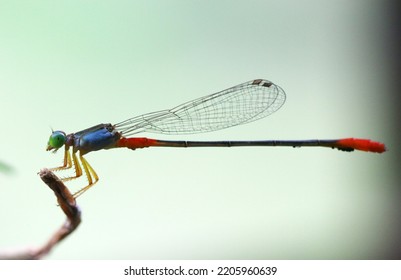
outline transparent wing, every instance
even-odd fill
[[[267,80],[257,79],[227,89],[216,93],[187,102],[169,110],[164,110],[138,116],[119,123],[115,124],[115,128],[121,132],[123,136],[128,136],[142,132],[158,133],[165,134],[188,134],[208,132],[222,129],[254,121],[267,116],[278,110],[285,102],[285,93],[282,88]]]

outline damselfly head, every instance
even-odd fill
[[[53,153],[54,152],[55,152],[61,147],[65,144],[67,138],[65,133],[62,131],[53,131],[49,138],[46,150],[49,151],[54,149]]]

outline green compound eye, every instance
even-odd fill
[[[66,135],[64,132],[60,131],[54,131],[51,135],[49,139],[48,144],[49,147],[57,149],[61,147],[65,144],[66,140]]]

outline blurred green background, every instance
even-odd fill
[[[283,87],[287,94],[286,104],[278,113],[258,122],[218,132],[184,137],[158,137],[162,139],[212,140],[243,139],[307,139],[352,137],[369,138],[386,143],[390,151],[381,155],[359,152],[347,153],[321,148],[273,148],[189,149],[157,148],[133,151],[122,149],[90,153],[86,157],[101,177],[99,183],[78,200],[83,212],[83,222],[77,231],[52,252],[49,259],[374,259],[399,258],[400,222],[399,142],[394,133],[400,124],[395,117],[396,95],[391,84],[389,46],[386,36],[387,10],[383,1],[218,1],[0,1],[0,86],[2,129],[0,140],[0,160],[6,168],[0,171],[0,250],[39,246],[65,221],[52,193],[41,181],[37,173],[41,168],[59,166],[62,160],[62,153],[52,154],[44,151],[51,129],[74,132],[102,122],[115,123],[136,115],[169,108],[192,99],[256,78],[266,78]],[[68,185],[74,190],[87,182],[83,179]]]

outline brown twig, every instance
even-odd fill
[[[47,255],[53,248],[53,247],[70,234],[77,228],[81,221],[81,213],[79,208],[76,203],[75,198],[71,194],[68,189],[58,177],[54,173],[47,169],[42,169],[39,174],[43,182],[45,182],[53,191],[57,198],[58,203],[60,207],[66,215],[67,219],[63,225],[56,231],[44,245],[36,249],[30,249],[20,252],[0,253],[0,259],[40,259]]]

